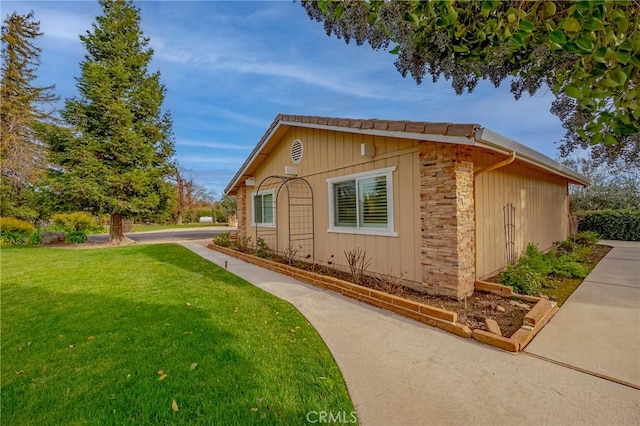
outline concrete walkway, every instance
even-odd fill
[[[310,286],[285,276],[255,266],[208,249],[204,243],[186,242],[182,245],[222,267],[227,263],[228,270],[261,288],[293,304],[314,326],[327,344],[343,374],[362,425],[442,425],[555,424],[570,425],[599,424],[640,425],[640,391],[633,388],[523,354],[515,355],[426,326],[329,291]],[[330,412],[331,407],[317,407]]]
[[[526,348],[526,352],[566,364],[595,374],[604,376],[640,388],[640,242],[603,241],[602,243],[614,247],[570,297],[551,321]]]

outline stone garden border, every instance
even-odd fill
[[[509,338],[478,329],[471,330],[468,326],[457,323],[457,313],[382,292],[335,278],[308,271],[210,243],[208,248],[247,262],[291,277],[312,285],[335,291],[346,296],[415,320],[424,324],[438,328],[465,338],[472,338],[476,340],[510,352],[518,352],[522,350],[555,314],[558,310],[557,303],[544,298],[518,294],[513,292],[513,288],[493,283],[477,281],[475,285],[476,290],[496,294],[504,297],[523,300],[536,303],[530,311],[525,315],[522,327]]]

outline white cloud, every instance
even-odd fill
[[[244,123],[262,128],[269,126],[270,122],[252,116],[237,112],[224,108],[214,106],[210,106],[206,109],[211,112],[213,115]]]
[[[250,146],[234,144],[207,141],[187,140],[180,140],[175,142],[177,146],[195,147],[216,149],[237,150],[249,151],[253,148]]]
[[[208,155],[186,154],[188,155],[181,155],[179,158],[180,165],[187,166],[190,164],[205,164],[218,165],[222,164],[231,166],[240,165],[244,161],[245,157],[216,156]]]

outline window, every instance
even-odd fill
[[[395,236],[393,221],[393,194],[392,174],[396,167],[391,167],[383,169],[334,178],[327,179],[329,198],[329,211],[330,221],[329,232],[354,233]]]
[[[253,193],[253,225],[274,226],[274,214],[275,210],[274,195],[274,191],[267,191],[260,194]]]

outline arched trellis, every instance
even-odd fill
[[[256,244],[262,240],[272,250],[289,259],[296,258],[302,259],[315,264],[314,235],[314,204],[313,189],[306,179],[299,177],[277,176],[270,176],[263,179],[258,186],[253,200],[254,218],[259,214],[264,217],[271,217],[273,225],[260,226],[256,223],[255,237]],[[286,235],[281,234],[283,227],[282,221],[283,217],[278,215],[278,207],[283,203],[279,202],[283,187],[286,189],[286,194],[287,215],[285,219],[286,223]],[[258,202],[255,196],[261,196]],[[285,240],[286,244],[281,244],[281,240]],[[258,207],[261,211],[257,212]]]

